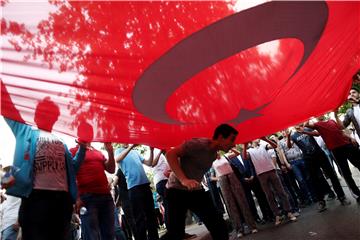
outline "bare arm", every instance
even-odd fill
[[[169,164],[169,166],[176,176],[180,183],[184,186],[189,190],[199,188],[200,184],[199,182],[193,179],[189,179],[184,173],[180,165],[179,160],[183,153],[182,152],[181,146],[177,146],[167,152],[166,157]]]
[[[287,147],[290,149],[292,147],[291,136],[291,130],[289,131],[290,130],[286,130],[287,142]]]
[[[304,126],[312,129],[315,129],[315,124],[310,122],[311,121],[308,121],[304,123]]]
[[[154,164],[153,166],[154,156],[154,148],[152,147],[150,147],[150,155],[148,159],[145,159],[143,163],[148,166],[151,167],[155,166]]]
[[[125,158],[134,147],[138,145],[134,144],[132,145],[130,145],[123,151],[117,156],[115,157],[115,161],[118,162],[119,162],[125,159]]]
[[[14,104],[11,99],[10,94],[9,94],[7,89],[3,83],[4,82],[0,81],[1,95],[1,100],[0,109],[1,115],[6,116],[12,116],[14,119],[15,120],[22,123],[26,123],[25,122],[21,116],[19,111],[15,108]]]
[[[247,151],[247,147],[248,143],[246,143],[242,146],[244,146],[242,154],[242,157],[245,161],[245,159],[249,159],[250,157],[248,152]]]
[[[232,148],[231,151],[227,156],[230,160],[232,158],[238,156],[241,154],[236,148]]]
[[[345,127],[343,123],[339,118],[338,113],[338,108],[335,112],[334,110],[334,116],[336,121],[338,125],[341,129],[345,129]]]
[[[265,137],[260,138],[268,143],[275,149],[277,148],[277,143]]]
[[[310,136],[320,136],[320,133],[317,131],[315,130],[311,132],[305,131],[301,132]]]
[[[152,167],[153,167],[157,165],[161,155],[162,154],[166,153],[165,152],[165,150],[161,150],[155,157],[152,163]]]
[[[115,172],[115,162],[113,148],[111,143],[109,142],[105,143],[104,144],[105,148],[108,153],[108,159],[104,162],[105,168],[106,171],[112,174],[113,173]]]

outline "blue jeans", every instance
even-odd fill
[[[18,233],[18,231],[14,229],[12,225],[8,227],[1,232],[2,233],[1,236],[1,240],[16,240]]]
[[[309,177],[307,172],[306,169],[305,163],[303,159],[298,159],[290,162],[291,166],[292,166],[292,170],[295,175],[295,177],[299,184],[300,188],[303,193],[304,196],[309,200],[311,199],[311,195],[307,184],[307,180]]]
[[[165,197],[165,192],[167,181],[167,179],[163,180],[162,180],[156,184],[156,189],[157,193],[161,196],[163,202],[163,206],[165,211],[164,218],[165,225],[167,226],[167,210],[168,212],[167,199]]]
[[[81,221],[82,239],[84,240],[111,239],[115,239],[114,207],[114,203],[111,194],[84,194],[79,197],[83,202],[87,211],[83,214],[80,215]]]

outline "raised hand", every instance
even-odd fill
[[[113,147],[111,142],[106,142],[105,141],[104,146],[107,152],[112,152],[113,151]]]

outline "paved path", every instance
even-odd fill
[[[341,206],[338,200],[327,201],[328,210],[322,213],[318,213],[316,209],[317,205],[315,204],[302,210],[301,215],[296,223],[285,223],[277,227],[272,224],[262,225],[258,225],[259,232],[255,234],[251,234],[238,239],[250,240],[277,240],[281,239],[292,240],[360,240],[360,206],[351,195],[343,180],[341,180],[341,183],[344,187],[345,192],[352,204],[348,206]],[[212,240],[205,227],[194,224],[195,225],[188,226],[186,231],[190,233],[194,233],[198,235],[198,237],[192,240]],[[353,172],[355,181],[360,185],[360,173],[355,169]],[[231,240],[237,239],[233,237]]]

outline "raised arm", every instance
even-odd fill
[[[243,146],[242,158],[245,160],[245,159],[249,159],[250,157],[249,153],[247,151],[247,147],[248,143],[244,143]]]
[[[13,119],[19,122],[24,123],[25,123],[19,112],[15,107],[14,104],[11,99],[7,89],[1,80],[0,84],[1,86],[1,110],[1,115],[6,116],[12,116]]]
[[[153,166],[154,156],[154,148],[152,147],[150,147],[150,155],[148,159],[145,159],[143,163],[148,166],[151,167]]]
[[[266,142],[269,143],[275,150],[277,147],[277,143],[276,142],[265,137],[262,137],[261,139]]]
[[[84,160],[86,152],[86,143],[78,142],[79,147],[75,153],[74,151],[74,157],[72,154],[68,149],[66,145],[67,144],[64,144],[65,150],[65,157],[70,159],[76,173],[79,171],[80,167],[80,166]]]
[[[227,156],[230,160],[232,158],[238,156],[241,154],[235,147],[230,150],[231,151]]]
[[[291,133],[292,131],[287,129],[285,133],[286,133],[287,143],[287,147],[290,149],[292,146],[291,137]]]
[[[106,159],[104,163],[105,169],[108,172],[112,174],[115,173],[115,161],[113,149],[112,143],[108,142],[107,142],[103,144],[108,154],[108,159]]]
[[[159,152],[155,157],[152,163],[152,167],[156,166],[157,165],[160,158],[161,154],[165,154],[165,150],[160,150]]]
[[[320,133],[317,131],[315,130],[310,132],[308,131],[303,131],[302,133],[306,134],[310,136],[317,137],[315,136],[320,136]]]
[[[166,157],[169,164],[170,169],[173,171],[177,178],[183,186],[190,190],[194,189],[199,188],[200,184],[199,182],[193,179],[189,179],[184,173],[181,167],[179,162],[179,158],[183,155],[181,146],[177,146],[167,152]]]
[[[336,121],[338,125],[341,129],[343,129],[350,124],[350,121],[347,120],[348,124],[345,126],[343,122],[339,119],[338,113],[338,109],[336,109],[333,113]],[[348,114],[346,114],[345,117],[346,118]]]
[[[311,128],[311,129],[315,129],[315,124],[310,122],[311,121],[308,121],[304,123],[304,127]]]
[[[115,161],[118,162],[119,162],[125,159],[125,158],[134,147],[138,145],[134,144],[132,145],[130,145],[117,156],[115,157]]]

